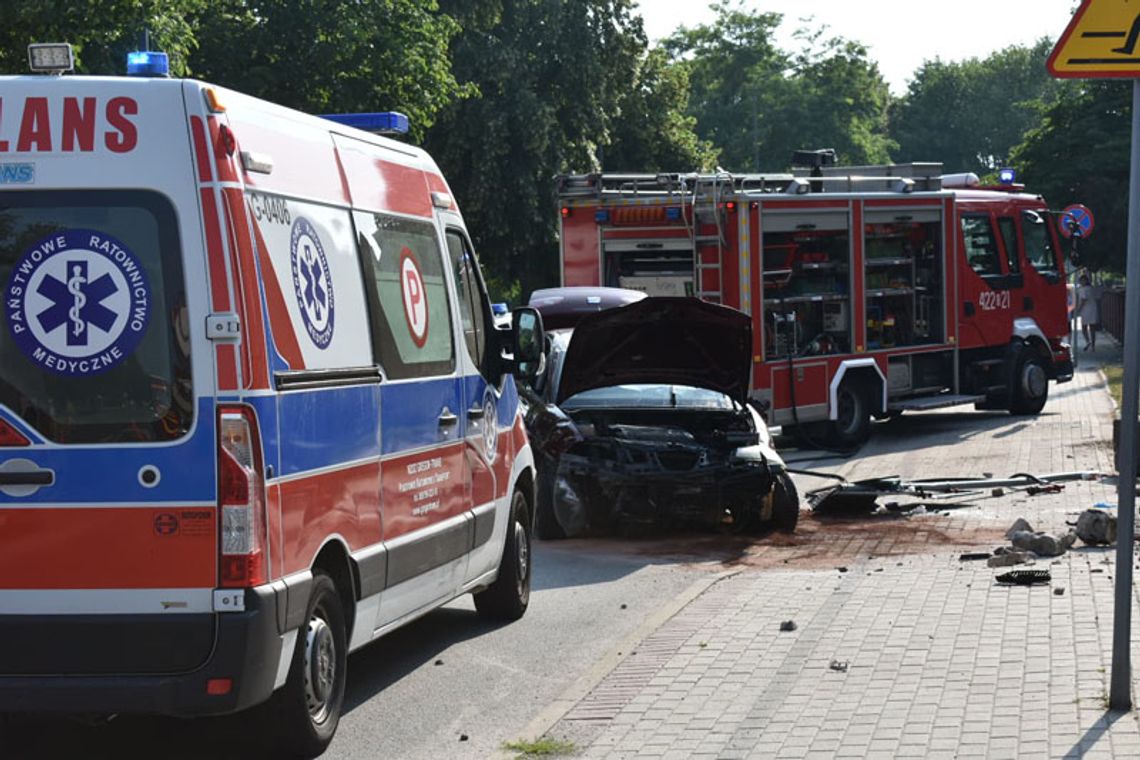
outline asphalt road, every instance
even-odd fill
[[[470,597],[464,597],[350,656],[346,711],[326,758],[485,758],[496,753],[504,742],[521,739],[524,728],[571,685],[614,650],[656,612],[698,580],[707,580],[715,570],[608,550],[605,543],[535,541],[535,583],[530,608],[522,620],[505,626],[489,625],[476,616]],[[190,721],[155,718],[121,717],[102,725],[84,725],[68,719],[25,719],[0,730],[0,756],[5,760],[63,758],[255,758],[259,724],[241,715],[218,719]]]

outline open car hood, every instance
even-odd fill
[[[725,393],[741,404],[745,404],[751,366],[751,319],[741,311],[688,297],[653,297],[627,305],[584,316],[575,328],[565,357],[555,403],[590,389],[628,384],[673,384],[704,388]]]

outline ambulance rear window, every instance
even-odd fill
[[[62,443],[162,442],[180,437],[190,429],[194,411],[190,367],[189,324],[175,213],[167,198],[150,191],[70,191],[0,192],[0,285],[3,289],[3,326],[0,330],[0,403],[51,441]]]

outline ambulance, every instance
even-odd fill
[[[136,54],[127,78],[32,75],[0,78],[0,518],[0,712],[149,713],[190,716],[232,713],[265,702],[279,756],[320,754],[332,739],[343,706],[347,653],[463,594],[472,593],[477,612],[499,621],[521,618],[529,602],[535,461],[523,428],[516,378],[536,369],[544,336],[537,311],[520,307],[507,328],[497,325],[464,220],[440,170],[424,151],[373,132],[406,130],[406,118],[394,113],[319,118],[196,81],[166,78],[161,54]],[[66,45],[31,50],[33,69],[61,72],[71,65]]]

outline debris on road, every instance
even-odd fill
[[[1014,532],[1010,539],[1012,544],[1015,548],[1030,551],[1039,556],[1048,557],[1055,557],[1065,553],[1076,541],[1077,533],[1070,531],[1062,536],[1056,536],[1043,532],[1035,532],[1025,530]]]
[[[832,660],[829,665],[829,667],[832,671],[841,672],[847,672],[849,663],[845,661]]]
[[[1050,582],[1051,576],[1048,570],[1016,570],[996,576],[995,580],[1000,584],[1019,585],[1036,585]]]
[[[794,473],[810,476],[839,479],[841,483],[806,492],[806,499],[813,511],[830,510],[853,512],[869,512],[875,508],[876,499],[881,496],[902,497],[918,500],[913,503],[892,505],[892,510],[911,510],[910,514],[925,514],[927,506],[942,509],[968,502],[1022,492],[1032,495],[1058,492],[1063,482],[1096,480],[1101,475],[1091,471],[1064,472],[1038,476],[1027,473],[1017,473],[1005,479],[983,478],[946,478],[905,480],[897,475],[850,482],[831,474],[809,470],[789,470]],[[937,504],[950,499],[952,504]]]
[[[990,557],[987,562],[987,566],[992,568],[1009,566],[1026,563],[1030,561],[1030,557],[1028,552],[1016,551],[1007,551],[1000,554]]]
[[[1117,518],[1105,512],[1089,509],[1080,514],[1075,525],[1076,535],[1085,543],[1091,545],[1113,544],[1116,540],[1117,532]]]
[[[994,555],[988,552],[968,552],[960,555],[959,558],[960,561],[966,561],[987,560]]]
[[[795,631],[797,627],[796,623],[791,620],[781,622],[780,629],[781,632],[788,632]]]

